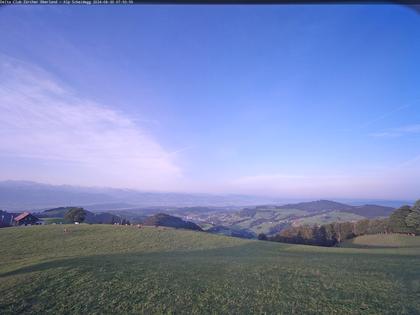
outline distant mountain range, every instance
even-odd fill
[[[67,206],[82,206],[90,210],[95,211],[126,209],[144,206],[148,207],[157,206],[187,207],[190,206],[245,206],[269,203],[274,203],[276,200],[265,197],[242,195],[221,195],[185,193],[145,192],[127,189],[102,188],[90,187],[82,187],[63,185],[50,185],[27,181],[2,181],[0,184],[0,209],[13,211],[46,209],[54,207]]]
[[[147,192],[128,189],[101,188],[95,187],[83,187],[64,185],[50,185],[27,181],[0,181],[0,209],[9,211],[40,210],[64,206],[80,206],[91,211],[127,210],[143,207],[192,207],[196,206],[213,207],[240,207],[262,205],[274,205],[285,204],[284,200],[274,198],[248,195],[240,195],[236,194],[222,195],[190,193],[152,192]],[[322,200],[314,203],[308,202],[292,204],[295,209],[309,209],[310,213],[318,209],[350,209],[354,214],[358,211],[370,211],[375,215],[383,210],[372,206],[356,209],[357,207],[330,201]],[[396,207],[405,204],[411,204],[411,201],[376,201],[371,203]],[[359,200],[353,204],[363,204]],[[288,208],[290,204],[281,207]]]

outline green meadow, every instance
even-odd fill
[[[384,235],[361,237],[335,248],[318,247],[239,239],[199,232],[149,227],[140,229],[128,226],[98,225],[50,225],[44,226],[0,229],[0,314],[189,314],[416,314],[420,314],[420,237]]]

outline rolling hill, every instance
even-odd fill
[[[342,203],[326,200],[319,200],[317,201],[305,202],[293,204],[288,204],[277,207],[277,208],[282,209],[296,209],[309,212],[310,213],[315,213],[333,211],[349,212],[354,214],[368,218],[380,217],[384,217],[388,216],[392,213],[395,208],[386,206],[376,205],[368,205],[354,206]]]
[[[87,210],[85,210],[86,215],[84,223],[97,224],[109,224],[118,223],[122,221],[123,217],[109,213],[104,212],[96,213],[91,212]],[[57,207],[59,208],[48,209],[43,211],[39,213],[35,213],[36,216],[40,218],[47,218],[64,219],[65,214],[73,207]],[[64,220],[58,220],[58,222],[64,222]]]
[[[235,237],[250,239],[255,238],[255,234],[250,231],[248,231],[244,229],[236,229],[231,227],[217,226],[212,226],[206,230],[206,232],[218,234]]]
[[[206,217],[201,213],[189,213],[189,218],[193,221],[206,227],[209,232],[238,236],[243,235],[247,237],[250,235],[256,236],[261,233],[268,235],[273,235],[290,226],[307,225],[319,225],[336,222],[358,221],[368,218],[368,219],[387,216],[395,210],[391,207],[376,205],[366,205],[354,206],[342,203],[326,200],[320,200],[316,201],[281,205],[264,205],[244,208],[238,211],[216,212],[208,212]]]
[[[360,206],[356,206],[350,207],[352,208],[344,212],[348,212],[368,218],[382,217],[386,217],[390,215],[395,209],[395,208],[376,205],[364,205]]]
[[[192,193],[148,192],[129,189],[124,189],[93,187],[84,187],[65,185],[51,185],[27,181],[10,181],[0,181],[0,209],[12,211],[13,210],[37,210],[63,206],[64,205],[75,206],[81,206],[85,208],[102,211],[107,210],[124,209],[145,206],[149,207],[156,206],[170,206],[174,207],[181,206],[185,207],[196,206],[227,206],[232,205],[236,206],[253,205],[275,201],[271,198],[254,196],[229,194],[231,195],[217,195]]]
[[[352,206],[345,204],[327,200],[317,200],[319,201],[304,202],[292,204],[288,204],[276,207],[279,209],[296,209],[309,212],[333,211],[344,211],[349,210],[353,207]]]
[[[0,247],[0,314],[52,313],[81,314],[91,313],[102,314],[157,314],[166,313],[191,314],[420,314],[420,308],[420,270],[417,265],[420,258],[420,238],[413,236],[411,245],[403,248],[386,248],[373,246],[369,248],[326,248],[247,240],[191,231],[147,227],[140,229],[134,227],[107,225],[69,225],[66,233],[62,225],[0,229],[0,238],[5,245]]]
[[[144,220],[143,224],[147,226],[160,226],[176,228],[194,230],[200,231],[202,230],[199,226],[192,222],[182,220],[182,219],[177,217],[162,213],[160,213],[149,217]]]

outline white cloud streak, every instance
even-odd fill
[[[91,177],[100,172],[101,184],[93,179],[89,183],[104,185],[156,189],[167,189],[169,185],[182,177],[181,170],[175,162],[175,156],[166,150],[149,134],[123,113],[79,96],[42,68],[0,54],[0,157],[17,157],[35,160],[50,160],[75,164],[90,170]]]
[[[382,132],[372,133],[371,135],[372,137],[385,138],[396,138],[412,134],[420,134],[420,124],[412,124],[414,125],[409,125],[403,126],[396,128],[390,129]]]
[[[364,128],[376,123],[377,122],[389,117],[393,115],[398,112],[411,107],[413,104],[414,103],[418,103],[420,100],[416,100],[412,103],[403,105],[395,108],[390,111],[384,113],[368,121],[367,121],[360,126],[362,128]]]
[[[39,180],[32,175],[39,175],[40,171],[35,169],[40,161],[48,166],[41,180],[54,183],[85,184],[116,187],[125,187],[152,190],[184,190],[189,187],[194,190],[207,187],[211,190],[291,197],[310,197],[317,198],[328,197],[387,198],[418,197],[419,157],[404,162],[395,169],[374,174],[346,175],[274,174],[266,174],[241,177],[217,183],[191,183],[183,177],[182,171],[176,162],[177,154],[190,148],[186,147],[172,152],[165,149],[148,133],[140,126],[148,123],[140,120],[134,120],[114,108],[107,107],[92,100],[84,98],[42,68],[0,54],[0,159],[16,159],[15,169],[6,169],[0,163],[0,174],[19,174],[24,179]],[[378,137],[395,137],[420,133],[420,124],[414,124],[388,130],[372,135]],[[22,174],[22,169],[29,170],[27,174]]]

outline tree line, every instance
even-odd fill
[[[87,212],[84,208],[76,207],[71,207],[64,215],[64,219],[65,223],[73,223],[77,222],[78,223],[84,223],[88,215],[88,210]],[[131,224],[129,220],[124,218],[116,217],[113,216],[111,221],[110,224],[119,223],[117,224],[125,225],[129,225]]]
[[[341,242],[361,235],[387,233],[401,233],[413,235],[420,235],[420,199],[412,206],[403,206],[395,210],[389,218],[381,219],[366,219],[355,222],[345,222],[311,226],[307,225],[290,227],[283,230],[279,233],[271,237],[261,234],[257,237],[261,240],[265,240],[297,244],[315,245],[322,246],[334,246]]]

